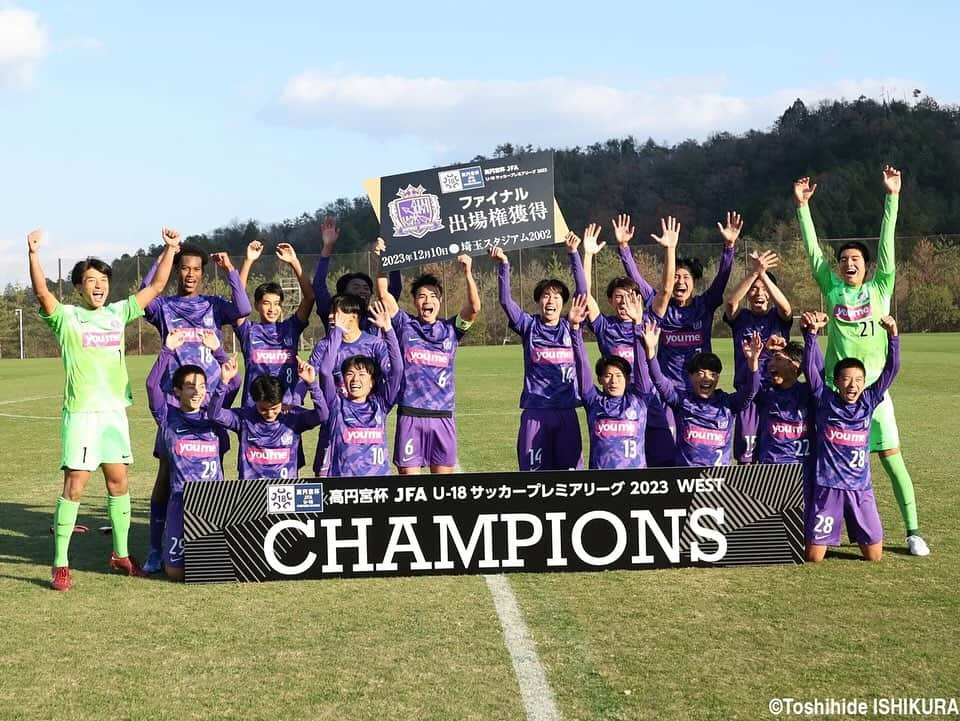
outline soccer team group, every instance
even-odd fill
[[[301,433],[321,427],[311,469],[316,476],[388,475],[387,413],[398,408],[393,461],[399,473],[451,473],[457,468],[454,351],[482,309],[469,255],[456,258],[466,281],[466,297],[456,317],[440,318],[443,285],[434,275],[421,275],[412,282],[413,314],[398,308],[403,283],[399,273],[349,273],[337,279],[334,297],[327,290],[327,274],[339,231],[330,217],[322,223],[323,250],[311,283],[290,244],[278,244],[275,255],[296,274],[302,297],[295,314],[282,319],[283,288],[274,282],[257,286],[252,307],[246,293],[247,277],[265,247],[254,240],[238,272],[224,252],[211,256],[229,278],[232,300],[201,293],[207,253],[181,242],[178,232],[163,228],[164,249],[135,295],[108,304],[111,267],[93,257],[77,263],[70,276],[82,299],[79,305],[62,304],[49,292],[39,259],[40,229],[28,235],[30,274],[41,312],[61,346],[66,381],[61,431],[64,486],[55,508],[52,589],[71,588],[68,552],[83,490],[98,467],[106,482],[113,549],[109,567],[134,576],[163,571],[175,581],[184,578],[183,497],[185,482],[223,479],[223,457],[236,434],[239,478],[298,478],[306,462]],[[876,271],[866,279],[870,250],[856,241],[837,250],[838,276],[821,253],[808,206],[817,186],[804,177],[793,185],[802,237],[828,312],[802,313],[803,344],[789,340],[794,311],[771,272],[779,261],[773,252],[753,253],[750,271],[730,293],[725,292],[743,222],[735,212],[718,226],[724,245],[716,276],[704,293],[695,293],[703,271],[699,260],[677,257],[680,222],[666,217],[654,239],[664,250],[662,286],[656,289],[640,275],[629,247],[634,231],[626,214],[612,222],[625,272],[605,289],[613,314],[603,315],[589,287],[593,259],[604,247],[597,224],[565,240],[575,283],[574,299],[563,281],[545,278],[532,292],[540,313],[527,314],[511,296],[509,260],[500,247],[489,253],[498,266],[499,300],[523,347],[524,371],[517,455],[519,471],[582,468],[581,433],[576,409],[585,408],[590,440],[589,469],[603,469],[760,463],[802,463],[804,471],[806,558],[816,562],[841,541],[841,525],[870,561],[881,558],[883,534],[870,477],[870,453],[875,450],[892,483],[913,555],[930,553],[919,531],[912,481],[904,463],[889,389],[900,363],[897,323],[888,313],[894,284],[894,238],[901,173],[888,165],[882,173],[886,193]],[[160,463],[150,502],[150,555],[142,568],[128,551],[130,505],[126,467],[133,460],[126,410],[133,400],[124,357],[124,327],[142,315],[158,329],[163,347],[146,381],[149,406],[158,426],[154,452]],[[735,393],[718,389],[722,360],[710,351],[714,313],[721,306],[734,335]],[[306,362],[298,357],[300,337],[315,306],[326,332]],[[221,327],[232,325],[244,357],[242,380],[238,362],[223,351]],[[592,374],[581,330],[590,327],[602,354]],[[172,272],[177,274],[177,293],[162,295]],[[828,349],[822,354],[815,338],[825,327]],[[380,239],[370,251],[375,263],[384,247]]]

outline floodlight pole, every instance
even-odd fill
[[[19,349],[19,356],[22,361],[24,358],[24,349],[22,312],[22,308],[16,308],[14,311],[17,316],[18,320]]]

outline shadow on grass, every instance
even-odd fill
[[[31,565],[50,567],[53,555],[53,537],[50,531],[52,523],[52,506],[48,509],[39,509],[35,506],[20,503],[0,502],[0,566]],[[99,506],[82,502],[77,522],[91,529],[85,533],[74,533],[70,545],[69,555],[71,569],[105,573],[114,573],[106,567],[112,548],[111,538],[98,532],[98,527],[110,525],[101,498]],[[132,505],[132,520],[129,541],[131,553],[138,557],[138,550],[148,548],[148,504],[144,501],[134,501]],[[0,577],[37,583],[37,578],[30,576],[19,576],[6,574]],[[48,586],[48,581],[44,580],[41,585]]]

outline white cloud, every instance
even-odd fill
[[[47,34],[35,13],[15,8],[0,9],[0,88],[7,87],[22,89],[31,85],[37,67],[47,53]]]
[[[310,127],[329,127],[360,132],[379,137],[414,136],[448,155],[465,152],[489,151],[500,142],[566,147],[633,135],[642,141],[648,137],[673,143],[688,138],[702,139],[717,131],[739,132],[768,128],[797,97],[812,105],[822,99],[854,99],[862,95],[874,98],[908,98],[915,82],[899,79],[862,79],[806,88],[788,88],[759,97],[739,96],[729,92],[729,80],[721,77],[679,78],[627,89],[563,77],[524,81],[460,81],[431,77],[376,76],[307,71],[290,79],[283,90],[274,116],[283,122]]]

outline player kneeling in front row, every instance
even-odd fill
[[[62,444],[61,468],[64,473],[63,491],[57,502],[54,514],[54,557],[51,586],[54,590],[66,591],[73,585],[68,562],[68,547],[76,523],[80,499],[93,471],[102,469],[108,494],[107,509],[112,529],[113,551],[108,566],[134,576],[144,575],[138,563],[127,553],[130,518],[127,467],[133,460],[126,409],[133,401],[125,361],[124,327],[143,314],[143,309],[161,293],[168,279],[180,238],[179,233],[166,229],[161,232],[166,246],[160,257],[158,271],[149,285],[122,301],[108,304],[111,267],[94,257],[78,262],[71,271],[71,280],[81,296],[81,306],[61,304],[49,290],[38,255],[42,232],[39,228],[28,235],[28,257],[32,287],[40,306],[40,315],[53,331],[61,348],[65,375],[64,398],[61,432]]]
[[[823,359],[816,337],[817,332],[828,323],[828,317],[822,313],[803,313],[802,320],[805,341],[804,368],[812,396],[817,399],[815,426],[817,442],[815,487],[810,512],[806,514],[806,561],[818,562],[823,560],[828,546],[840,544],[840,526],[845,520],[849,538],[859,544],[865,560],[880,560],[882,556],[882,528],[870,478],[869,449],[871,421],[875,409],[891,385],[900,365],[900,349],[896,321],[890,316],[884,316],[879,323],[888,334],[888,349],[885,364],[877,380],[867,386],[864,362],[850,357],[839,360],[833,370],[834,391],[825,385],[822,376]]]
[[[632,356],[637,360],[632,370],[630,362],[618,355],[605,355],[597,362],[595,370],[600,389],[596,388],[590,375],[588,360],[580,326],[588,318],[588,299],[584,294],[574,298],[568,315],[581,394],[586,411],[590,437],[589,469],[645,468],[646,464],[644,441],[648,407],[653,401],[653,389],[648,373],[640,331],[634,333]],[[640,328],[643,312],[642,299],[631,292],[625,303],[630,319]]]
[[[166,507],[162,540],[162,569],[171,580],[182,581],[184,577],[184,488],[187,481],[222,480],[220,436],[203,407],[206,399],[206,373],[201,366],[189,364],[179,366],[172,376],[172,393],[177,403],[170,403],[162,387],[170,366],[176,363],[176,351],[187,342],[187,330],[175,329],[169,333],[146,382],[150,410],[159,427],[159,447],[167,461],[170,494]],[[219,339],[213,330],[202,332],[202,345],[218,358],[222,352]],[[227,390],[236,391],[239,387],[239,379],[222,379],[221,387],[228,386]]]

